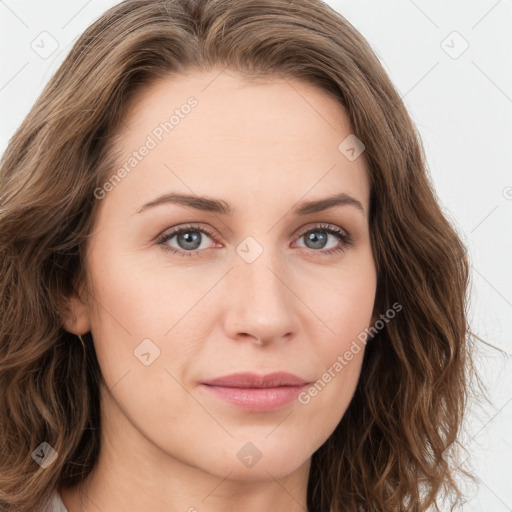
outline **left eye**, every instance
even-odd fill
[[[347,233],[337,228],[325,227],[317,227],[307,231],[300,236],[298,240],[305,239],[305,247],[312,249],[328,249],[324,252],[330,253],[334,251],[343,249],[351,243]],[[339,245],[341,241],[341,248],[335,243],[330,247],[326,247],[329,237],[337,238]]]
[[[157,243],[163,246],[164,250],[184,256],[198,256],[200,252],[209,247],[200,247],[204,244],[203,235],[211,239],[215,238],[213,234],[203,227],[191,226],[186,226],[174,230],[170,233],[164,234],[158,239]],[[298,245],[304,247],[311,249],[315,252],[325,255],[345,250],[352,244],[352,240],[349,234],[344,230],[336,226],[326,225],[321,225],[302,232],[299,236],[298,240],[305,239],[305,245]],[[338,239],[338,243],[326,248],[327,243],[329,236],[334,237]],[[178,247],[172,246],[168,243],[175,238]]]

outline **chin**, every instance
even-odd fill
[[[283,478],[295,472],[302,466],[309,463],[310,453],[302,453],[297,446],[289,446],[285,449],[279,439],[276,443],[267,443],[249,442],[239,443],[233,455],[229,454],[219,455],[222,464],[213,464],[211,469],[222,478],[229,474],[229,479],[243,481],[270,481]]]

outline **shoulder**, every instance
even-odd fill
[[[59,493],[56,490],[51,497],[45,508],[42,509],[42,512],[68,512],[68,511],[63,502]]]

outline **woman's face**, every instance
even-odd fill
[[[364,161],[349,149],[351,129],[347,115],[337,101],[319,89],[296,80],[273,80],[260,85],[250,84],[229,71],[194,72],[153,85],[133,104],[124,121],[117,145],[120,157],[108,183],[96,192],[99,210],[87,254],[88,293],[81,298],[89,306],[77,311],[82,332],[91,329],[98,360],[109,390],[101,396],[106,432],[111,442],[133,453],[143,453],[145,462],[166,465],[172,461],[222,477],[246,480],[281,478],[308,465],[310,456],[326,441],[341,419],[353,395],[360,373],[365,345],[354,351],[354,340],[371,324],[376,288],[376,275],[369,234],[369,183]],[[264,383],[249,379],[206,386],[205,382],[234,374],[249,373],[262,377],[275,372],[291,373],[311,385],[300,387],[285,380]],[[321,201],[336,196],[340,201],[322,205]],[[316,392],[307,390],[318,380]]]

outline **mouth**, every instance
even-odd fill
[[[309,383],[297,376],[286,372],[277,372],[262,376],[252,373],[243,373],[233,374],[201,383],[201,387],[218,399],[245,410],[255,412],[268,412],[278,410],[293,402],[302,391],[308,387]]]

